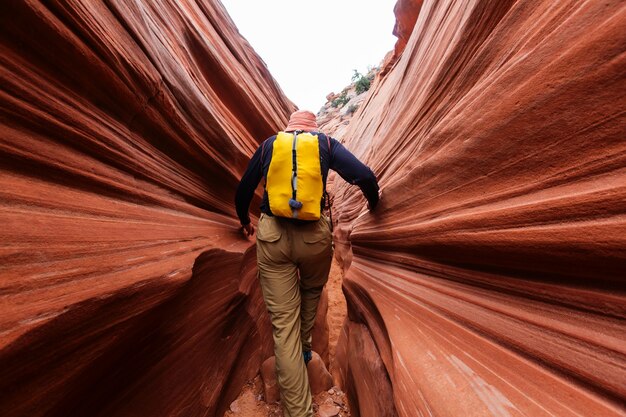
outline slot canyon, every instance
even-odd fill
[[[342,143],[376,172],[383,194],[378,208],[370,213],[359,190],[340,180],[332,181],[335,258],[341,272],[347,312],[332,350],[334,383],[344,391],[353,417],[470,416],[626,416],[626,3],[618,0],[401,0],[395,5],[397,43],[383,60],[368,92],[347,125],[328,120]],[[0,69],[0,415],[4,417],[222,416],[273,353],[271,327],[257,279],[255,240],[242,237],[234,206],[234,192],[251,156],[263,140],[284,128],[294,107],[249,43],[241,36],[220,0],[5,0],[0,3],[1,62]],[[314,331],[314,349],[329,362],[328,295],[323,296]],[[262,187],[250,207],[256,224]]]

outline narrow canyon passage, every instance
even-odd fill
[[[336,349],[347,313],[346,302],[342,292],[343,271],[339,263],[334,261],[330,271],[329,278],[320,308],[321,321],[319,318],[318,323],[326,322],[327,326],[320,324],[315,335],[318,340],[323,340],[327,345],[327,351],[319,347],[319,343],[314,342],[321,355],[327,357],[324,361],[330,374],[335,374],[332,386],[328,386],[323,390],[319,389],[319,384],[312,387],[320,390],[313,392],[313,407],[315,417],[351,417],[348,399],[343,391],[336,384],[341,365],[336,362]],[[262,375],[258,375],[246,383],[238,397],[231,404],[223,417],[283,417],[280,402],[268,401]],[[277,382],[273,379],[268,383],[273,384]],[[320,333],[319,329],[323,329]]]
[[[337,279],[316,324],[314,349],[327,360],[353,417],[476,416],[625,416],[626,408],[626,3],[618,0],[399,0],[395,8],[397,44],[384,59],[368,91],[347,117],[342,108],[319,122],[375,171],[384,194],[379,207],[370,214],[358,189],[336,178],[332,184],[335,252],[347,313],[336,314]],[[249,159],[262,141],[284,128],[294,107],[218,0],[149,1],[143,0],[0,1],[0,225],[0,415],[8,417],[224,416],[273,351],[271,328],[258,283],[254,240],[242,238],[233,203],[235,189]]]

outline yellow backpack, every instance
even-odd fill
[[[271,212],[276,216],[305,220],[319,220],[321,215],[321,207],[324,190],[323,177],[320,158],[320,148],[317,135],[306,132],[296,132],[292,133],[279,132],[274,142],[270,163],[266,179],[266,189]]]

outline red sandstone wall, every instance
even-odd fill
[[[294,107],[283,95],[261,60],[238,33],[219,1],[140,1],[126,0],[38,1],[7,0],[0,3],[0,83],[0,415],[5,416],[221,415],[247,378],[255,374],[261,361],[271,353],[269,326],[255,278],[252,243],[239,239],[232,201],[237,181],[257,143],[283,126]]]
[[[403,53],[366,100],[366,106],[352,121],[346,144],[373,167],[383,187],[383,202],[374,215],[367,213],[362,195],[341,182],[336,188],[339,252],[348,272],[344,286],[351,320],[344,330],[338,358],[344,366],[340,375],[351,398],[354,413],[364,416],[398,415],[475,416],[613,416],[626,414],[626,231],[626,3],[619,1],[424,1]],[[378,394],[390,390],[394,404],[386,407]],[[410,10],[409,5],[398,5],[396,11]]]

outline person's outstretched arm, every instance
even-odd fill
[[[351,184],[358,185],[363,193],[367,200],[370,211],[374,210],[379,200],[379,187],[375,176],[371,169],[360,161],[340,143],[333,138],[330,138],[331,154],[330,168],[334,170],[345,180]]]
[[[252,227],[248,212],[250,204],[254,196],[255,191],[263,175],[262,170],[262,147],[259,147],[253,155],[243,176],[238,186],[235,197],[235,203],[237,215],[243,228],[244,232],[248,235],[254,234],[254,228]]]

